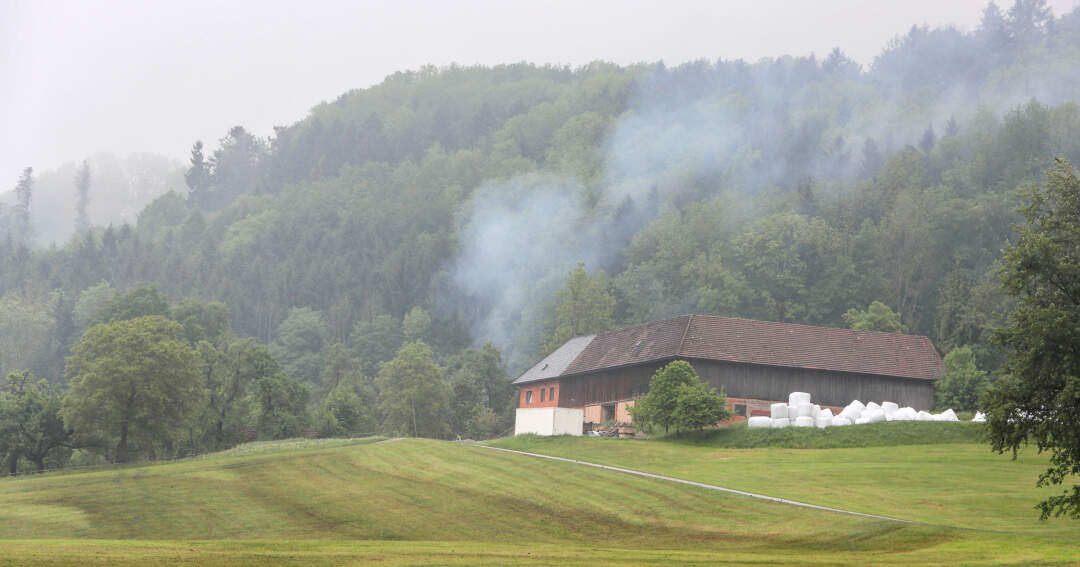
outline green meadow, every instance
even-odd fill
[[[1021,451],[1017,459],[992,452],[987,444],[976,442],[983,437],[983,425],[967,423],[909,422],[870,424],[856,427],[828,428],[749,429],[742,425],[650,441],[588,438],[522,436],[497,440],[491,445],[634,469],[815,504],[945,526],[1073,540],[1080,546],[1080,521],[1063,519],[1039,520],[1035,504],[1061,488],[1035,488],[1035,480],[1048,467],[1048,458],[1031,448]]]
[[[0,480],[0,565],[98,564],[499,565],[526,563],[533,565],[695,565],[777,563],[824,565],[924,564],[929,565],[1075,565],[1080,563],[1076,523],[1037,522],[1024,493],[990,516],[991,526],[974,529],[958,520],[965,512],[943,509],[991,510],[999,489],[1016,483],[1030,485],[1041,460],[1025,456],[1018,465],[989,455],[984,446],[951,445],[814,450],[770,449],[737,450],[666,441],[517,438],[496,444],[584,458],[787,496],[808,476],[821,475],[831,461],[839,469],[863,469],[866,482],[850,491],[836,485],[825,503],[926,521],[934,524],[906,524],[804,509],[556,461],[545,460],[456,443],[416,439],[381,442],[376,439],[249,444],[227,452],[176,462]],[[873,507],[872,484],[902,488],[915,483],[886,478],[877,464],[859,465],[855,453],[882,458],[890,448],[927,476],[922,498],[938,501],[943,510],[919,518],[889,508],[903,493],[892,495]],[[935,463],[947,457],[963,462],[954,472],[979,474],[953,478]],[[991,483],[980,501],[966,486],[981,479]],[[855,472],[817,478],[820,482],[857,478]],[[999,476],[998,466],[1022,469],[1016,476]],[[770,469],[774,486],[760,475]]]

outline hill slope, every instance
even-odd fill
[[[223,453],[206,458],[168,464],[0,481],[0,563],[101,562],[244,562],[341,563],[381,561],[385,564],[503,564],[535,559],[541,564],[595,564],[596,560],[646,564],[709,563],[781,560],[794,554],[812,562],[835,564],[896,561],[924,564],[954,564],[964,559],[979,563],[1048,561],[1063,563],[1080,560],[1080,554],[1057,542],[1035,538],[861,519],[716,494],[689,487],[437,441],[405,440],[381,443],[349,442],[285,444]]]
[[[988,530],[1068,539],[1080,543],[1080,521],[1061,519],[1039,521],[1035,504],[1059,489],[1036,489],[1034,482],[1050,461],[1033,450],[1022,451],[1017,460],[990,452],[988,445],[961,441],[963,436],[977,433],[977,424],[931,423],[889,423],[821,431],[737,430],[702,436],[672,437],[646,442],[596,438],[553,438],[521,437],[496,440],[496,446],[634,469],[826,506],[957,528]],[[765,448],[749,449],[732,441],[752,441]],[[835,441],[845,442],[844,448],[822,448]],[[942,443],[928,444],[927,439],[942,438]],[[919,433],[923,439],[912,441]],[[796,442],[795,448],[785,442]]]

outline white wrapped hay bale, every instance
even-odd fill
[[[876,402],[870,401],[872,402],[867,403],[864,411],[867,410],[877,410],[881,409],[881,405],[880,407]]]
[[[791,392],[789,395],[788,405],[793,406],[797,406],[802,403],[811,403],[811,396],[809,393],[801,392]]]
[[[959,421],[954,411],[950,408],[941,414],[941,420],[944,421],[954,422]]]
[[[854,420],[860,417],[865,407],[859,400],[854,400],[841,411],[840,415],[845,417],[854,422]]]
[[[766,416],[751,416],[747,421],[748,427],[753,428],[767,428],[771,427],[771,418]]]
[[[852,422],[853,421],[842,415],[840,415],[833,418],[832,422],[832,426],[847,426],[852,425]]]
[[[773,403],[770,407],[770,415],[771,419],[788,418],[788,405],[783,403]]]
[[[800,416],[795,419],[794,426],[799,427],[812,427],[816,424],[813,418],[808,416]]]
[[[858,417],[854,422],[855,425],[862,425],[870,423],[869,419],[866,417]]]
[[[874,409],[870,409],[868,405],[867,410],[863,412],[861,418],[866,418],[868,423],[882,422],[886,422],[886,417],[884,413],[880,408]]]
[[[917,421],[932,421],[933,419],[932,415],[928,412],[921,410],[917,413]]]
[[[787,416],[792,422],[799,416],[798,411],[798,407],[796,406],[788,405],[788,414]]]
[[[804,402],[797,405],[797,417],[813,417],[813,405],[807,402]]]
[[[816,417],[821,418],[829,418],[830,420],[834,417],[831,409],[826,408],[819,411],[816,415]]]
[[[891,420],[896,421],[913,421],[917,420],[918,416],[917,412],[913,408],[907,407],[898,409],[893,415]]]
[[[892,402],[886,401],[881,404],[881,410],[885,413],[887,417],[895,413],[899,408],[898,404]]]
[[[816,418],[820,413],[821,409],[820,405],[816,404],[813,404],[812,409],[813,407],[811,416]]]
[[[790,426],[790,420],[785,417],[783,418],[771,419],[771,428],[784,428]]]
[[[982,412],[978,412],[978,410],[972,420],[972,422],[983,423],[987,422],[986,421],[986,417],[984,413]]]

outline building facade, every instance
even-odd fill
[[[698,315],[686,315],[588,336],[573,338],[520,376],[514,383],[519,387],[519,408],[554,407],[582,409],[585,423],[630,422],[627,410],[636,398],[648,392],[649,381],[657,369],[674,360],[687,360],[705,382],[725,391],[730,409],[738,416],[767,415],[771,402],[786,402],[790,391],[808,392],[822,406],[839,408],[855,399],[865,401],[891,401],[918,409],[931,409],[934,401],[934,382],[942,373],[942,360],[927,337],[819,327]]]

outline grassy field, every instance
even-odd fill
[[[1040,521],[1033,505],[1059,489],[1036,489],[1035,478],[1048,466],[1048,459],[1032,450],[1023,451],[1015,462],[1010,455],[992,454],[987,444],[964,443],[964,438],[979,439],[982,434],[978,424],[913,422],[871,424],[865,426],[802,431],[735,428],[730,430],[650,441],[560,437],[546,438],[527,436],[497,440],[493,445],[640,470],[823,505],[941,525],[1065,539],[1080,543],[1080,521],[1061,519]],[[890,445],[886,442],[917,435],[946,441],[942,444]],[[790,447],[838,446],[845,448],[801,449]],[[739,449],[748,445],[774,448]]]
[[[377,443],[358,440],[250,445],[214,456],[164,464],[0,480],[0,564],[261,564],[500,565],[520,563],[535,565],[679,565],[794,562],[821,565],[905,563],[935,565],[1080,564],[1080,547],[1067,540],[870,520],[752,500],[680,485],[447,442],[410,440]],[[615,442],[561,439],[545,444],[545,450],[602,450],[627,446],[695,451],[695,446],[656,442]]]

